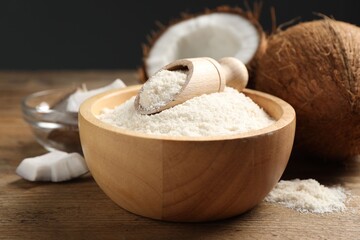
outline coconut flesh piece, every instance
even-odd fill
[[[146,75],[151,76],[163,66],[178,59],[197,57],[210,57],[215,59],[219,59],[223,57],[236,57],[245,64],[250,62],[258,50],[260,43],[260,36],[259,31],[253,23],[248,19],[238,14],[227,13],[223,12],[201,15],[178,23],[171,26],[159,37],[152,47],[145,61],[146,67]]]
[[[88,172],[88,168],[84,159],[79,153],[68,153],[61,151],[55,150],[39,156],[28,158],[23,159],[17,168],[16,173],[23,178],[29,181],[44,181],[59,182],[66,181],[71,179],[76,178]]]
[[[70,95],[68,99],[66,99],[66,111],[73,112],[78,112],[81,104],[87,99],[91,97],[100,93],[102,93],[109,90],[121,88],[126,87],[126,86],[122,80],[118,79],[116,79],[116,80],[109,84],[105,86],[95,89],[90,90],[79,88],[78,87],[77,91]]]

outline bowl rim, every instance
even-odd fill
[[[41,120],[47,122],[53,122],[61,124],[72,125],[77,125],[74,121],[78,119],[78,112],[62,111],[50,108],[42,111],[40,111],[35,107],[30,106],[27,102],[31,99],[41,96],[44,96],[51,93],[67,90],[68,91],[75,90],[75,88],[73,87],[57,87],[59,88],[54,88],[50,89],[42,90],[30,93],[22,98],[20,103],[23,115],[24,115],[25,119],[25,120],[30,121],[28,118],[30,117],[41,116]],[[74,120],[70,121],[54,120],[50,121],[46,119],[48,115],[49,116],[53,115],[55,114],[59,114],[70,117],[70,118]]]
[[[95,103],[102,100],[102,99],[109,98],[122,93],[129,93],[135,91],[140,91],[142,84],[138,84],[136,85],[129,86],[119,89],[115,89],[109,90],[86,99],[81,105],[78,113],[79,117],[78,118],[86,121],[92,125],[102,129],[103,130],[117,134],[126,135],[130,137],[134,137],[146,139],[177,141],[216,141],[240,139],[244,139],[263,136],[264,135],[271,135],[275,132],[289,125],[296,120],[296,114],[294,108],[288,103],[282,99],[273,95],[253,89],[243,89],[244,94],[250,93],[270,100],[280,106],[283,112],[281,117],[274,123],[264,128],[247,132],[228,135],[198,136],[177,136],[153,134],[148,134],[135,131],[114,126],[99,119],[92,113],[92,108]],[[79,121],[79,130],[81,134],[81,121]]]

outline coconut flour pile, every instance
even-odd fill
[[[148,80],[143,86],[142,90],[139,95],[139,102],[140,106],[144,109],[149,110],[157,109],[163,106],[168,102],[172,100],[175,95],[179,93],[187,78],[187,75],[185,71],[172,71],[163,69],[155,74],[150,78]]]
[[[129,99],[129,100],[113,109],[104,109],[102,113],[97,117],[105,122],[119,127],[143,133],[160,135],[181,136],[204,136],[227,135],[241,133],[259,129],[266,127],[274,123],[274,120],[261,108],[248,97],[232,88],[226,87],[224,91],[210,94],[205,94],[191,99],[183,103],[153,115],[142,115],[135,110],[134,103],[135,96]]]
[[[338,212],[346,210],[345,202],[347,195],[343,188],[339,187],[330,188],[320,184],[320,183],[313,179],[299,180],[301,179],[295,179],[293,180],[281,180],[275,187],[268,195],[265,199],[266,202],[277,203],[296,210],[302,212],[323,213]]]

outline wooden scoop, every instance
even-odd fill
[[[217,61],[208,57],[204,57],[200,58],[196,58],[180,59],[173,62],[160,69],[159,71],[164,70],[181,70],[187,72],[187,79],[179,92],[172,97],[174,98],[158,108],[148,109],[143,108],[140,103],[140,95],[144,88],[141,88],[135,99],[135,107],[136,111],[142,114],[151,114],[159,112],[184,102],[194,97],[206,94],[223,91],[226,85],[228,85],[237,88],[240,92],[247,85],[248,79],[248,72],[246,67],[239,59],[232,57],[225,57]]]

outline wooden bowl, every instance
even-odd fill
[[[133,131],[118,128],[103,122],[96,117],[103,108],[112,108],[135,96],[141,87],[137,85],[117,90],[112,90],[86,100],[81,106],[79,114],[79,126],[80,138],[84,155],[90,171],[95,180],[102,190],[116,203],[123,208],[133,213],[150,218],[169,221],[186,222],[198,222],[222,219],[241,214],[249,210],[262,201],[280,179],[286,167],[292,149],[295,131],[295,111],[288,103],[274,96],[257,91],[246,89],[242,91],[261,106],[273,117],[278,120],[273,124],[263,129],[235,135],[211,137],[187,137],[159,136],[137,133]]]

